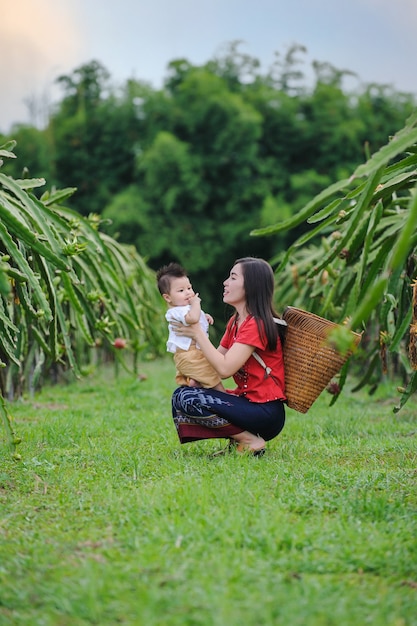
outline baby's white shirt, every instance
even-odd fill
[[[170,321],[178,321],[186,325],[185,317],[190,310],[190,305],[180,306],[169,308],[164,316],[168,322],[169,335],[167,342],[167,352],[176,353],[177,348],[180,348],[184,350],[188,350],[191,344],[192,340],[191,338],[177,335],[172,328]],[[204,312],[201,311],[199,323],[207,334],[209,325]]]

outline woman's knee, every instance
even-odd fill
[[[201,408],[203,404],[201,397],[202,388],[198,388],[185,386],[181,386],[174,390],[172,397],[172,405],[174,409],[188,411],[192,410],[192,408],[197,409]]]

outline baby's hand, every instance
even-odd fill
[[[195,303],[201,304],[201,298],[199,297],[199,293],[195,293],[194,296],[191,297],[190,301],[190,305],[193,305]]]
[[[186,315],[185,320],[187,324],[193,324],[198,323],[200,318],[201,312],[201,306],[200,304],[201,300],[198,293],[196,293],[189,299],[190,309]]]
[[[209,325],[213,325],[214,323],[214,319],[210,314],[206,313],[206,315],[205,313],[206,319],[209,324]]]

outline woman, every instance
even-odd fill
[[[193,338],[199,345],[204,355],[223,380],[232,376],[238,387],[230,393],[196,387],[180,387],[173,392],[172,403],[173,417],[181,443],[210,438],[228,438],[237,445],[237,451],[261,455],[265,452],[265,442],[277,436],[284,426],[285,416],[284,404],[285,400],[284,369],[282,346],[283,325],[279,324],[272,305],[274,282],[273,270],[265,260],[247,257],[236,261],[224,283],[223,301],[233,307],[235,311],[228,323],[219,347],[216,349],[198,324],[186,326],[176,322],[175,329],[178,334]],[[267,376],[265,370],[252,354],[256,351],[271,371]]]

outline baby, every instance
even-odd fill
[[[169,322],[177,321],[187,325],[199,322],[205,331],[208,332],[209,324],[213,324],[213,318],[201,310],[199,295],[194,292],[188,276],[182,266],[177,263],[172,263],[159,269],[157,273],[157,280],[158,288],[162,296],[167,303],[168,309],[165,316],[168,322],[169,333],[166,350],[174,354],[174,361],[177,369],[176,376],[177,385],[198,386],[225,391],[218,374],[207,360],[197,345],[191,338],[177,335]]]

